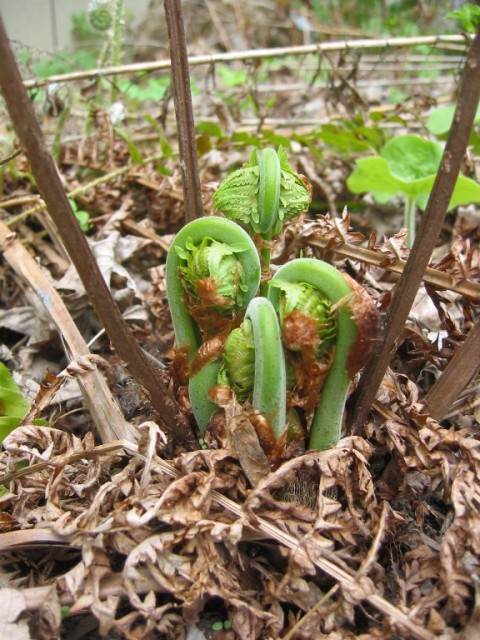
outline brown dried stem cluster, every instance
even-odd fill
[[[172,438],[187,447],[192,446],[192,435],[186,423],[182,420],[178,408],[152,366],[127,327],[102,275],[85,237],[74,215],[52,158],[46,146],[31,103],[26,91],[2,21],[0,19],[0,56],[2,60],[0,71],[0,87],[19,141],[29,160],[36,183],[70,257],[80,276],[94,308],[119,356],[126,362],[132,373],[150,395],[151,401]]]

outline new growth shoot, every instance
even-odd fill
[[[378,314],[372,301],[358,284],[349,281],[333,266],[312,258],[296,259],[280,268],[271,280],[268,275],[260,288],[260,274],[270,271],[270,244],[288,221],[307,210],[312,195],[309,182],[291,169],[284,150],[266,149],[259,153],[253,152],[248,163],[225,179],[214,196],[215,208],[226,217],[212,216],[191,221],[177,235],[168,253],[166,277],[168,298],[174,327],[178,353],[185,355],[190,401],[200,432],[204,433],[218,407],[212,400],[215,389],[226,386],[251,419],[261,444],[272,464],[280,460],[291,439],[299,439],[299,423],[310,433],[308,447],[324,449],[335,444],[341,436],[345,404],[353,376],[364,364],[369,339],[377,330]]]

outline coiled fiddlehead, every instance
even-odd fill
[[[205,337],[210,337],[211,327],[217,329],[222,321],[224,330],[231,329],[235,316],[243,313],[249,302],[256,295],[260,281],[260,263],[255,246],[246,232],[230,220],[212,216],[195,220],[189,223],[178,232],[168,252],[166,267],[167,296],[178,350],[185,350],[193,372],[189,382],[189,393],[193,411],[201,431],[205,430],[217,406],[208,398],[208,390],[215,385],[220,364],[218,358],[221,352],[213,350],[211,357],[205,356],[201,366],[195,371],[195,361]]]
[[[328,343],[333,337],[332,328],[335,323],[333,357],[315,411],[310,433],[309,448],[324,450],[340,440],[345,405],[350,385],[354,374],[363,367],[369,354],[369,348],[378,331],[378,313],[372,301],[363,289],[353,281],[349,282],[336,268],[320,260],[308,258],[300,258],[286,264],[278,270],[271,282],[268,295],[277,311],[286,304],[282,301],[282,290],[288,289],[282,283],[302,283],[310,288],[309,296],[313,296],[315,291],[323,297],[334,312],[334,317],[325,324],[327,331],[324,336]],[[320,345],[323,329],[318,332],[320,338],[315,348]],[[285,332],[285,321],[281,329]]]

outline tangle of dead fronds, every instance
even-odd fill
[[[113,630],[121,635],[142,629],[143,636],[156,632],[167,638],[183,638],[187,624],[201,624],[212,601],[232,623],[237,638],[277,638],[297,624],[296,637],[307,638],[322,634],[331,638],[455,637],[455,630],[467,627],[474,608],[475,581],[480,577],[480,516],[480,441],[473,431],[446,429],[421,413],[417,387],[405,377],[391,373],[382,387],[379,402],[396,403],[404,419],[384,408],[368,426],[368,440],[358,437],[342,439],[331,451],[307,453],[288,461],[261,480],[252,491],[233,451],[214,449],[183,454],[170,463],[160,459],[166,445],[164,435],[154,423],[144,423],[138,452],[126,446],[108,454],[96,452],[90,437],[80,440],[55,429],[22,426],[7,438],[0,458],[1,472],[10,474],[7,493],[2,498],[2,531],[29,530],[32,544],[37,533],[50,531],[60,546],[45,549],[40,564],[25,546],[22,551],[10,548],[1,565],[11,587],[21,589],[34,622],[46,609],[69,605],[71,614],[90,611],[99,619],[101,633]],[[60,632],[60,615],[48,617],[48,625],[36,637],[44,639]],[[59,549],[70,547],[69,569],[58,572]],[[21,460],[37,466],[16,473]]]

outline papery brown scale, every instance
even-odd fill
[[[207,340],[219,333],[228,332],[240,324],[241,320],[241,315],[234,313],[229,316],[222,315],[222,313],[202,302],[194,301],[189,298],[184,301],[187,310],[189,314],[193,319],[197,325],[201,333],[203,340]]]
[[[300,180],[303,185],[306,189],[307,190],[310,201],[312,200],[313,188],[312,184],[311,183],[305,175],[301,174],[297,174],[297,176]]]
[[[285,444],[286,432],[277,440],[274,435],[270,422],[267,417],[257,412],[252,412],[247,416],[254,427],[258,437],[260,444],[268,459],[271,465],[274,467],[282,460],[285,449]]]
[[[227,338],[228,332],[223,332],[203,343],[199,348],[195,356],[191,365],[191,375],[194,375],[204,367],[219,358],[223,351],[226,338]]]
[[[296,383],[295,388],[291,395],[291,404],[304,409],[308,412],[313,410],[318,403],[320,393],[326,378],[330,370],[333,360],[335,350],[333,348],[323,359],[319,360],[315,357],[315,353],[312,349],[309,353],[304,352],[290,355],[290,361],[295,371],[295,377]]]
[[[189,415],[192,413],[191,405],[188,390],[188,386],[183,386],[178,388],[178,392],[176,394],[176,399],[178,404],[180,408],[184,414]]]
[[[290,361],[295,371],[295,378],[296,382],[294,398],[294,405],[302,407],[307,411],[313,410],[317,404],[320,391],[331,366],[333,359],[334,348],[331,349],[326,359],[317,359],[316,352],[320,341],[317,324],[314,318],[297,310],[287,315],[284,321],[284,328],[283,337],[285,346],[295,352],[290,354]]]
[[[221,407],[228,405],[233,399],[233,392],[231,388],[226,385],[216,385],[208,390],[208,397],[216,404]]]
[[[205,442],[209,448],[218,448],[227,449],[229,446],[229,439],[226,427],[225,415],[223,411],[217,411],[211,418],[204,436]]]
[[[216,279],[206,277],[198,280],[195,285],[196,291],[202,303],[208,306],[215,306],[229,309],[235,305],[234,299],[218,294],[218,285]]]
[[[357,326],[358,331],[356,340],[350,353],[347,363],[347,373],[351,378],[366,365],[380,342],[381,338],[381,319],[380,314],[373,300],[364,288],[347,274],[343,273],[345,279],[352,290],[353,294],[350,299],[348,305]]]
[[[315,319],[301,311],[295,310],[288,314],[284,319],[283,332],[283,340],[286,347],[295,351],[307,349],[314,350],[318,347],[320,340],[317,329],[317,323]]]
[[[350,216],[344,208],[341,220],[338,218],[333,218],[328,214],[324,216],[320,214],[314,223],[309,228],[308,236],[312,240],[311,244],[315,245],[317,239],[321,242],[320,247],[325,251],[345,243],[354,244],[363,241],[364,237],[360,232],[350,231]]]
[[[171,367],[172,377],[178,386],[186,385],[191,374],[190,371],[190,366],[188,358],[189,345],[184,345],[182,348],[177,350],[174,356]]]

